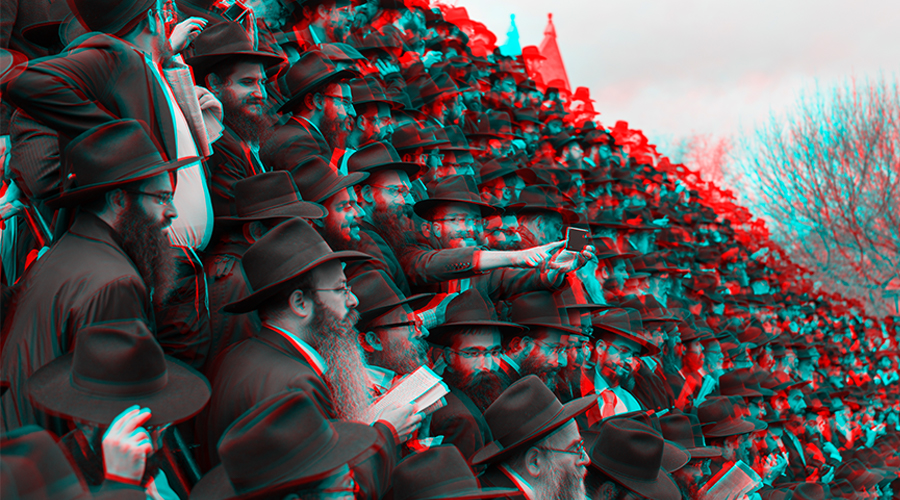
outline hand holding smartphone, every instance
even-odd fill
[[[581,253],[589,243],[589,232],[585,230],[573,227],[568,227],[566,237],[567,242],[565,249],[569,251]]]

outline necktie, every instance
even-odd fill
[[[604,403],[601,409],[601,418],[607,418],[616,414],[615,409],[617,402],[617,397],[610,389],[606,389],[601,392],[601,397]]]

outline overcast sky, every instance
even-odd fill
[[[499,45],[505,41],[511,12],[515,14],[522,45],[540,45],[548,12],[552,12],[559,45],[572,87],[589,86],[601,122],[609,128],[620,118],[645,131],[652,143],[662,144],[694,133],[730,136],[769,117],[770,109],[779,113],[790,106],[801,90],[854,78],[861,79],[882,74],[895,78],[900,72],[900,0],[625,0],[456,0],[455,4],[467,7],[470,17],[485,23],[497,36]]]

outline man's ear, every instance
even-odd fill
[[[375,333],[376,332],[368,331],[364,333],[360,332],[361,344],[363,348],[366,352],[373,352],[377,351],[379,352],[383,351],[383,347],[381,341]]]
[[[218,95],[224,82],[217,74],[213,73],[209,73],[204,79],[207,88],[211,90],[214,94]]]
[[[525,462],[525,469],[530,476],[537,477],[541,474],[542,464],[542,459],[541,454],[537,447],[531,447],[526,451]]]
[[[361,185],[359,188],[358,196],[368,204],[374,204],[374,196],[372,191],[372,187],[369,185]]]
[[[107,209],[117,216],[125,210],[126,200],[126,194],[124,190],[120,189],[116,189],[109,191],[105,194],[107,205]]]
[[[297,316],[304,319],[308,319],[312,316],[314,304],[310,297],[304,295],[303,291],[299,290],[294,290],[290,296],[289,301],[291,311]]]
[[[441,238],[441,236],[442,228],[440,224],[434,223],[427,223],[430,225],[431,231],[434,235],[435,238]]]
[[[330,13],[328,9],[323,4],[319,4],[316,8],[316,17],[321,18],[328,18]]]
[[[421,233],[427,238],[432,238],[432,223],[427,221],[423,221],[420,226]],[[436,236],[434,237],[439,237],[440,228],[436,229]]]

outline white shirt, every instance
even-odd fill
[[[206,179],[200,160],[182,167],[176,171],[177,182],[173,203],[179,215],[168,229],[168,236],[173,245],[191,248],[200,251],[204,250],[211,238],[213,226],[213,211]],[[172,115],[176,134],[176,154],[178,159],[199,155],[190,127],[167,81],[162,75],[159,66],[145,56],[145,60],[165,92]]]
[[[536,495],[532,486],[516,472],[508,467],[504,464],[499,464],[497,468],[513,481],[523,494],[527,500],[536,500]]]
[[[628,391],[620,386],[616,387],[610,387],[607,381],[600,375],[599,371],[595,371],[594,386],[596,394],[600,394],[607,389],[611,390],[616,397],[616,404],[614,410],[614,415],[635,411],[639,411],[643,409],[639,401]],[[598,401],[598,405],[603,413],[604,402],[602,396]]]
[[[266,324],[262,325],[280,334],[292,343],[297,350],[306,358],[317,372],[320,377],[328,370],[328,365],[318,352],[307,343],[292,333],[274,325]]]

